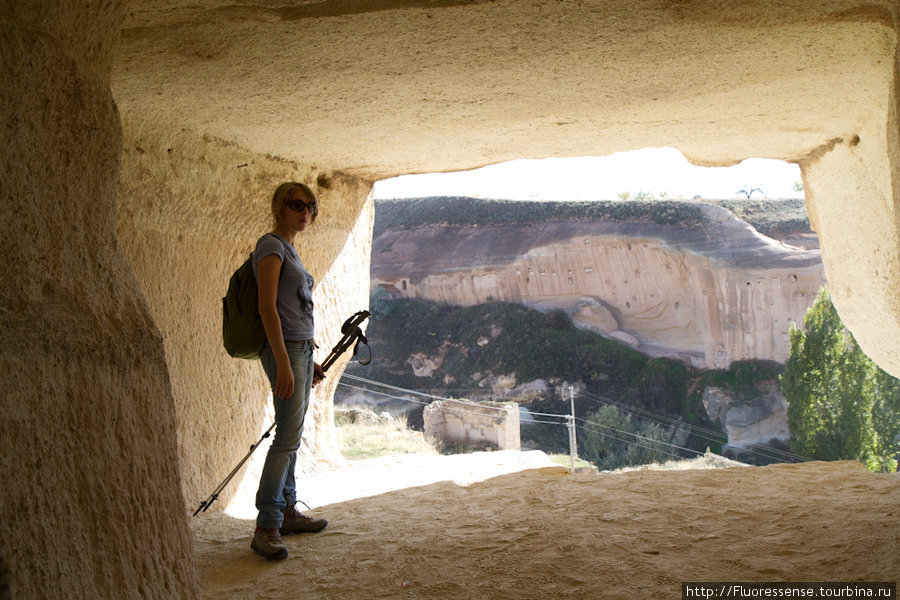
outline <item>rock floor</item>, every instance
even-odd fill
[[[437,456],[363,461],[309,477],[319,491],[311,513],[329,518],[329,527],[321,533],[285,536],[289,559],[267,562],[249,550],[254,518],[246,506],[197,517],[192,523],[204,597],[220,599],[518,598],[677,598],[685,581],[897,581],[900,576],[900,474],[872,474],[856,463],[847,462],[683,471],[637,471],[619,474],[571,473],[528,451],[517,458],[501,452],[467,458]],[[352,494],[354,479],[364,497],[336,500]]]

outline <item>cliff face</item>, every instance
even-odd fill
[[[799,322],[825,280],[819,250],[804,250],[767,238],[723,208],[697,204],[699,220],[669,225],[647,222],[568,219],[478,226],[425,224],[411,227],[387,227],[378,232],[373,242],[372,285],[404,297],[414,297],[467,306],[493,300],[516,302],[541,310],[565,309],[576,324],[614,338],[650,355],[676,357],[702,368],[724,368],[737,359],[767,359],[783,362],[789,354],[789,331],[792,323]]]

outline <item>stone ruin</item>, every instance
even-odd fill
[[[438,445],[451,445],[456,443],[472,447],[484,446],[503,450],[521,450],[519,406],[515,403],[479,402],[452,399],[433,402],[425,407],[423,416],[425,439]]]

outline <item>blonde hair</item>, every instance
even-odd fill
[[[314,223],[318,213],[318,201],[316,195],[308,185],[296,182],[285,182],[278,186],[273,195],[272,200],[271,209],[274,220],[277,223],[280,214],[286,208],[290,202],[290,198],[295,190],[300,189],[309,201],[313,202],[314,206],[310,211],[310,224]]]

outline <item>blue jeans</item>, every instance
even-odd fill
[[[308,408],[314,370],[313,341],[285,343],[294,376],[294,390],[292,396],[286,399],[273,396],[275,415],[275,431],[272,443],[266,457],[256,498],[256,507],[258,511],[257,526],[261,528],[280,528],[283,519],[282,508],[294,506],[296,499],[295,473],[297,450],[300,444],[305,415]],[[271,347],[267,344],[259,357],[273,390],[276,382],[277,366]]]

